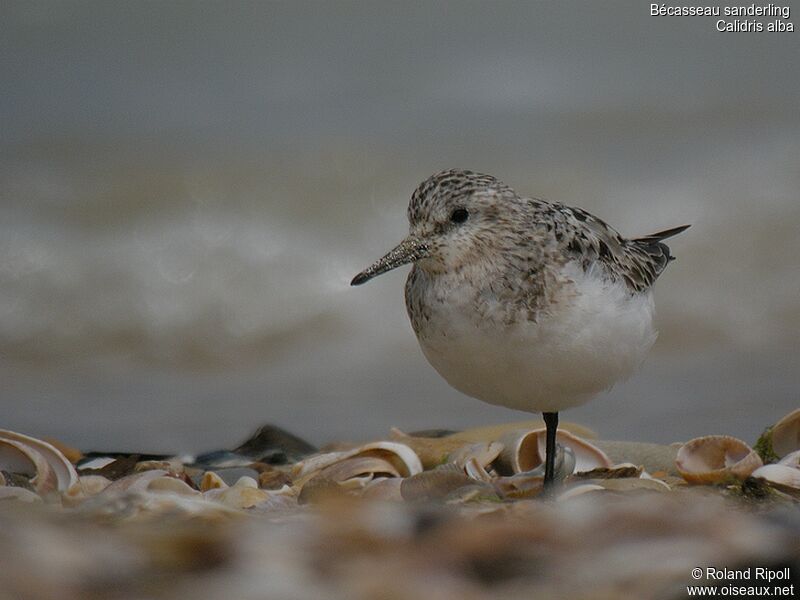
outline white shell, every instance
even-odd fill
[[[752,472],[751,477],[765,480],[780,489],[794,493],[800,493],[800,469],[783,464],[772,464],[765,465]]]
[[[32,476],[30,483],[38,494],[47,495],[56,491],[58,487],[58,480],[54,470],[40,453],[25,443],[14,440],[0,438],[0,469]]]
[[[744,480],[755,470],[763,464],[757,453],[746,443],[732,436],[713,435],[695,438],[684,444],[678,451],[675,462],[677,470],[686,481],[693,484],[709,484],[724,483],[734,480]]]
[[[293,478],[299,479],[337,463],[356,456],[374,457],[389,461],[399,475],[403,477],[407,477],[422,472],[422,465],[416,453],[408,446],[402,443],[382,441],[366,444],[350,450],[313,455],[295,464],[292,470]]]
[[[798,450],[788,454],[781,459],[778,464],[784,465],[800,469],[800,450]]]
[[[773,426],[771,440],[773,450],[777,456],[782,457],[796,450],[800,450],[800,408],[786,415]]]
[[[6,441],[24,445],[40,455],[55,475],[55,488],[62,493],[78,482],[78,474],[74,466],[60,451],[50,444],[42,440],[8,430],[0,430],[0,441]],[[29,455],[28,451],[23,451]]]
[[[519,473],[531,471],[543,463],[546,455],[546,429],[542,429],[513,431],[506,434],[500,440],[504,447],[498,460],[498,464],[508,472]],[[602,467],[611,467],[613,463],[603,451],[587,441],[564,430],[558,430],[556,438],[558,444],[569,448],[573,451],[576,461],[574,472],[579,473]]]

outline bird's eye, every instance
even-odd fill
[[[457,208],[451,213],[450,217],[450,221],[457,224],[464,223],[468,219],[469,215],[468,211],[463,208]]]

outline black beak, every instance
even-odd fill
[[[427,245],[413,237],[409,237],[381,258],[366,269],[355,276],[351,282],[352,286],[360,285],[379,275],[398,267],[418,260],[429,256],[429,251]]]

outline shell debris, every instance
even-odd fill
[[[620,598],[664,597],[685,583],[691,569],[713,555],[720,565],[795,565],[800,535],[800,455],[795,432],[797,410],[767,429],[776,458],[767,464],[748,443],[729,436],[704,436],[676,446],[588,439],[573,431],[559,431],[558,493],[542,494],[543,430],[534,423],[510,424],[457,433],[432,431],[408,434],[393,429],[387,438],[322,452],[276,427],[263,427],[248,443],[196,456],[75,452],[69,460],[59,448],[69,448],[10,431],[0,432],[0,554],[7,564],[0,572],[0,596],[32,598],[81,598],[86,586],[111,585],[120,600],[149,597],[154,599],[252,597],[252,590],[264,591],[259,597],[368,598],[384,595],[389,581],[393,598],[609,597]],[[646,551],[651,545],[670,560],[657,560]]]

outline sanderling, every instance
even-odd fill
[[[589,212],[555,202],[524,197],[492,176],[461,170],[440,171],[419,185],[411,197],[407,213],[411,229],[407,239],[352,279],[354,286],[401,265],[414,262],[405,286],[405,301],[411,323],[426,359],[451,386],[466,394],[489,403],[532,412],[542,412],[547,429],[545,487],[553,485],[558,411],[582,404],[632,373],[654,342],[652,285],[673,258],[663,240],[684,231],[688,225],[629,240]]]

